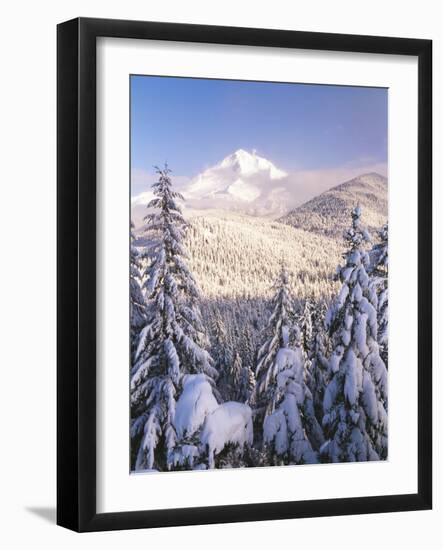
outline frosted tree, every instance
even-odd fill
[[[309,358],[312,344],[313,340],[313,322],[312,318],[314,306],[312,300],[309,298],[307,298],[304,303],[302,313],[298,317],[298,324],[299,324],[302,336],[302,346],[306,354],[306,357]]]
[[[237,338],[236,343],[238,343],[238,350],[241,356],[243,365],[252,368],[255,366],[255,342],[253,333],[251,329],[252,323],[249,313],[244,306],[245,304],[250,303],[250,300],[242,300],[238,307],[238,311],[244,311],[241,322],[243,327],[236,331]]]
[[[304,380],[304,361],[302,349],[299,345],[295,350],[285,347],[279,349],[274,361],[275,387],[274,409],[267,412],[264,419],[263,428],[263,441],[270,449],[276,463],[297,464],[315,463],[319,460],[307,434],[308,412],[306,406],[309,391]]]
[[[384,459],[387,455],[387,372],[385,364],[380,356],[377,338],[378,329],[376,308],[372,302],[373,296],[368,273],[369,257],[366,247],[370,239],[360,220],[361,209],[357,206],[352,212],[352,227],[344,234],[348,249],[344,256],[344,265],[337,270],[342,286],[337,298],[328,311],[326,321],[332,340],[333,351],[329,361],[330,380],[325,391],[323,424],[327,441],[322,448],[322,453],[327,460],[334,462],[363,461]]]
[[[146,303],[142,291],[141,284],[141,266],[140,255],[134,243],[135,237],[133,232],[134,226],[131,221],[130,240],[130,326],[131,348],[131,354],[134,354],[137,339],[140,331],[146,322]]]
[[[229,400],[231,390],[229,369],[232,362],[232,351],[228,340],[228,336],[225,323],[218,308],[214,313],[211,325],[211,348],[212,356],[214,359],[214,365],[218,373],[217,384],[218,389],[221,395],[224,400]]]
[[[378,233],[379,241],[373,247],[370,253],[371,263],[371,268],[370,272],[371,278],[371,284],[376,296],[377,307],[378,329],[378,342],[380,346],[380,354],[387,367],[388,363],[388,224],[385,224]]]
[[[247,366],[243,366],[240,379],[240,390],[239,401],[246,403],[252,406],[255,404],[254,399],[254,392],[256,384],[256,381],[254,372],[250,366],[246,365]]]
[[[182,381],[182,386],[183,390],[177,402],[174,420],[174,425],[179,443],[173,450],[171,461],[174,469],[201,469],[205,461],[200,441],[202,428],[207,417],[209,415],[217,409],[219,405],[214,395],[212,385],[205,374],[184,375]]]
[[[243,368],[242,361],[239,353],[235,350],[234,356],[228,371],[229,375],[229,385],[231,389],[230,400],[237,401],[242,401],[241,381]]]
[[[275,361],[278,351],[282,348],[288,348],[293,325],[294,309],[290,292],[289,277],[285,266],[282,262],[279,275],[274,285],[275,294],[272,303],[272,313],[269,319],[267,329],[266,327],[267,338],[259,350],[257,359],[256,376],[257,381],[256,388],[257,403],[261,404],[265,414],[272,412],[275,408],[275,401],[277,397],[276,385],[276,372]]]
[[[166,165],[164,169],[157,169],[158,181],[153,184],[154,198],[148,203],[149,214],[145,217],[147,234],[152,244],[148,251],[151,258],[144,275],[147,300],[147,321],[140,333],[131,379],[131,412],[132,420],[131,433],[134,446],[138,448],[135,464],[135,470],[169,468],[172,463],[172,454],[177,441],[174,419],[177,395],[183,375],[203,373],[211,380],[216,374],[210,355],[203,349],[204,331],[197,302],[199,291],[192,275],[186,264],[186,253],[183,242],[187,225],[177,201],[183,197],[173,190],[169,169]]]
[[[301,330],[301,345],[304,357],[304,364],[305,380],[310,392],[311,397],[308,397],[307,402],[310,414],[308,417],[315,416],[316,420],[313,424],[314,431],[318,434],[317,445],[324,443],[321,429],[318,423],[319,422],[314,401],[314,395],[318,400],[318,393],[322,392],[321,378],[317,369],[318,365],[317,361],[313,362],[314,332],[313,322],[314,308],[314,302],[308,297],[304,302],[302,312],[296,317]]]
[[[378,232],[379,241],[375,244],[370,252],[371,266],[370,270],[372,274],[377,275],[384,278],[387,278],[388,272],[388,224],[385,224]]]
[[[323,406],[324,394],[328,379],[328,341],[324,326],[324,320],[326,312],[326,307],[322,301],[314,306],[312,314],[312,339],[309,348],[309,370],[307,383],[312,395],[314,410],[318,422],[322,423],[323,415]]]
[[[317,463],[317,455],[312,446],[308,433],[312,433],[317,422],[313,414],[312,397],[305,383],[304,356],[301,346],[299,326],[293,324],[294,315],[293,304],[290,294],[288,274],[283,263],[275,287],[276,292],[272,303],[273,309],[268,326],[268,338],[260,349],[258,355],[256,394],[259,412],[264,410],[258,418],[263,420],[263,442],[270,450],[276,463]],[[317,447],[323,442],[321,435],[318,436]]]

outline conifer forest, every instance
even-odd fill
[[[385,460],[388,456],[388,263],[387,179],[375,173],[365,174],[326,190],[297,208],[269,213],[276,205],[270,201],[258,203],[256,212],[236,208],[238,193],[251,193],[251,186],[238,187],[241,173],[249,175],[255,166],[259,175],[265,170],[273,181],[285,178],[254,153],[239,150],[216,167],[219,175],[235,168],[237,178],[223,207],[224,193],[213,193],[214,202],[197,207],[196,196],[201,188],[206,192],[211,173],[182,192],[167,164],[157,169],[155,181],[146,190],[150,199],[133,207],[130,230],[130,409],[131,471],[141,472],[293,465]]]

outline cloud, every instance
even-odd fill
[[[387,177],[387,163],[373,163],[368,157],[336,168],[332,168],[309,170],[297,170],[290,173],[286,177],[276,180],[255,176],[251,177],[251,181],[259,192],[259,197],[251,203],[246,204],[242,201],[235,201],[235,197],[229,197],[228,201],[225,196],[217,194],[213,197],[196,200],[187,200],[185,207],[201,210],[216,208],[244,211],[256,215],[269,215],[277,217],[306,202],[333,187],[363,174],[375,172]],[[157,179],[156,175],[143,170],[133,170],[131,179],[132,190],[131,204],[133,221],[137,227],[146,213],[146,205],[153,197],[151,186]],[[192,180],[186,176],[177,176],[171,175],[176,189],[186,193],[186,188]]]
[[[313,170],[302,170],[293,172],[289,175],[285,184],[286,188],[291,194],[291,207],[298,206],[329,189],[363,174],[374,172],[387,177],[387,163],[362,164],[358,163],[350,163],[342,167]]]

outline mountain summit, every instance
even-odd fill
[[[183,191],[184,196],[191,205],[197,208],[201,207],[226,208],[243,211],[252,214],[265,214],[279,212],[284,213],[283,206],[284,202],[280,197],[282,189],[280,181],[286,179],[288,174],[275,166],[272,162],[258,155],[254,149],[251,153],[240,148],[214,166],[207,169],[192,180]]]
[[[240,149],[235,152],[224,159],[218,166],[224,169],[230,169],[244,176],[254,175],[258,173],[268,172],[271,179],[280,179],[287,176],[285,172],[276,168],[274,164],[268,160],[257,155],[256,150],[254,150],[250,153],[242,149]]]

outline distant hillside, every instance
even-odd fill
[[[279,271],[280,262],[283,258],[291,275],[293,289],[296,296],[302,298],[312,295],[316,297],[328,296],[337,289],[332,277],[339,262],[343,246],[341,242],[285,225],[278,222],[250,216],[217,212],[211,215],[193,218],[187,237],[186,243],[189,254],[189,264],[205,297],[237,297],[241,296],[262,297],[271,297],[273,292],[271,287]],[[324,250],[328,250],[328,254],[324,254]]]
[[[308,297],[329,297],[337,291],[337,283],[333,281],[333,274],[341,261],[344,249],[343,232],[351,224],[351,210],[359,203],[361,207],[363,221],[371,231],[380,228],[387,219],[387,179],[377,174],[366,174],[328,190],[278,220],[222,209],[212,209],[196,210],[188,217],[190,224],[185,244],[189,254],[189,265],[206,299],[269,298],[273,292],[271,287],[278,272],[281,259],[285,261],[291,276],[294,295],[301,299]],[[137,228],[138,246],[142,247],[146,245],[142,229]]]
[[[270,298],[273,294],[272,286],[279,272],[281,259],[285,261],[291,276],[294,295],[301,299],[310,296],[317,297],[328,297],[337,291],[337,285],[333,280],[333,275],[340,260],[344,244],[340,241],[291,227],[279,222],[238,213],[215,211],[205,211],[205,216],[192,217],[185,243],[188,254],[188,264],[195,277],[204,297],[208,299],[249,297]],[[139,232],[137,246],[143,248],[148,243]]]
[[[279,219],[279,221],[296,228],[337,239],[341,239],[345,229],[349,227],[351,209],[358,204],[362,207],[362,219],[370,231],[376,230],[387,221],[388,211],[388,186],[386,178],[376,173],[369,173],[357,177],[330,189],[291,211],[286,215]]]

